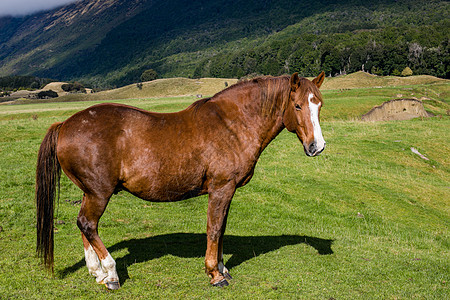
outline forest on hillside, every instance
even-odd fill
[[[159,78],[178,77],[226,77],[239,78],[250,74],[274,75],[297,72],[304,76],[314,76],[323,70],[329,77],[363,70],[378,75],[401,75],[404,70],[411,70],[414,75],[426,74],[450,79],[450,2],[441,0],[414,0],[382,0],[378,1],[350,0],[337,1],[331,0],[300,1],[294,0],[207,0],[139,1],[135,13],[126,17],[130,4],[125,0],[117,0],[117,5],[98,16],[96,11],[86,13],[75,4],[53,14],[42,14],[25,18],[0,21],[0,75],[28,75],[67,81],[79,81],[90,87],[97,88],[117,87],[140,81],[145,70],[154,70]],[[79,19],[72,17],[68,25],[50,26],[66,13],[70,16],[80,15]],[[33,29],[33,34],[21,34]],[[21,38],[14,38],[18,33]]]
[[[296,71],[305,76],[313,76],[323,70],[329,76],[334,76],[361,71],[365,71],[377,75],[388,75],[401,76],[403,70],[408,67],[416,74],[426,74],[449,79],[450,71],[449,39],[440,39],[439,33],[442,29],[431,26],[427,28],[415,29],[405,27],[403,28],[387,28],[377,31],[364,31],[317,35],[308,33],[290,37],[280,41],[275,41],[250,49],[246,49],[232,53],[223,53],[201,62],[195,69],[193,77],[240,77],[250,73],[279,75]],[[434,37],[437,42],[430,42]],[[434,36],[429,33],[435,32]]]
[[[264,27],[259,20],[250,24],[226,24],[223,33],[211,38],[211,31],[179,34],[163,47],[156,47],[150,52],[144,51],[135,64],[129,64],[120,71],[111,74],[111,82],[117,86],[124,82],[134,82],[145,69],[155,69],[161,77],[182,76],[195,78],[204,77],[228,77],[239,78],[248,74],[275,75],[297,72],[304,76],[315,76],[323,69],[329,77],[363,70],[376,75],[389,75],[400,76],[405,68],[410,68],[414,75],[426,74],[444,78],[450,78],[450,7],[447,1],[430,1],[426,7],[422,1],[385,1],[364,5],[356,1],[344,1],[333,9],[327,6],[327,11],[306,15],[295,24],[284,27],[274,25],[266,28],[267,34],[261,32]],[[248,36],[226,43],[234,35],[238,35],[239,28],[248,32]],[[282,18],[285,10],[279,10],[274,20]]]

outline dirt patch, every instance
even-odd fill
[[[396,99],[390,101],[384,102],[382,105],[373,107],[370,111],[362,116],[362,121],[380,121],[403,120],[407,120],[420,117],[430,117],[434,115],[424,110],[423,104],[420,100],[412,99]]]

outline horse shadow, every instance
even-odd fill
[[[162,257],[166,255],[170,255],[183,258],[204,257],[206,249],[206,234],[192,233],[173,233],[137,239],[124,240],[108,248],[108,250],[113,256],[113,252],[128,248],[128,254],[122,257],[116,259],[116,267],[122,285],[129,278],[127,267],[133,264],[144,262]],[[226,262],[226,266],[230,270],[246,261],[263,254],[268,253],[288,245],[306,244],[312,247],[317,251],[319,255],[328,255],[333,254],[332,246],[333,240],[306,236],[292,235],[268,236],[246,236],[224,235],[224,254],[231,254],[231,256]],[[63,278],[85,266],[85,261],[83,257],[79,262],[60,271],[58,277]]]

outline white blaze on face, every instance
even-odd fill
[[[311,121],[313,125],[314,133],[314,140],[319,151],[323,150],[325,146],[325,142],[322,133],[321,128],[319,122],[319,110],[321,103],[317,104],[316,104],[311,101],[315,94],[311,93],[310,93],[308,97],[309,109],[310,109],[311,117]]]

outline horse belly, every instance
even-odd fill
[[[185,176],[166,174],[153,174],[153,176],[148,176],[136,177],[128,181],[123,183],[123,187],[132,194],[144,200],[155,202],[170,202],[183,200],[201,195],[207,193],[203,186],[202,180],[199,178],[193,178],[192,174]]]
[[[126,160],[122,165],[122,176],[121,180],[123,188],[136,196],[145,200],[157,202],[177,201],[197,196],[206,193],[203,167],[201,161],[193,158],[186,154],[181,154],[181,151],[175,151],[179,155],[166,155],[170,150],[159,151],[149,146],[150,150],[137,152],[129,151],[133,160]],[[163,149],[172,149],[169,147],[163,147]]]

